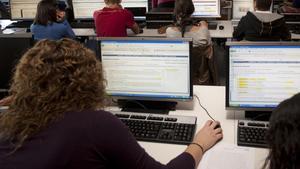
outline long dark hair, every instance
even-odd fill
[[[286,100],[279,104],[279,105],[273,113],[270,119],[270,126],[269,131],[267,135],[268,144],[270,145],[270,151],[264,167],[265,169],[268,163],[271,169],[300,169],[300,93],[291,98]]]
[[[51,0],[43,0],[39,2],[37,6],[37,12],[35,17],[34,24],[46,25],[50,22],[56,22],[57,18],[56,17],[56,9],[57,9],[55,1]]]
[[[175,25],[179,27],[180,27],[180,30],[183,38],[184,35],[186,26],[191,25],[192,23],[192,21],[190,17],[193,13],[195,9],[192,0],[176,0],[175,3],[174,13],[175,17]]]

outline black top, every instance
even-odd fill
[[[63,119],[50,125],[49,127],[26,141],[18,151],[11,155],[7,155],[11,150],[8,144],[4,142],[0,143],[0,168],[3,169],[194,169],[195,165],[193,157],[187,153],[183,153],[171,161],[166,165],[161,164],[148,155],[145,151],[137,142],[126,126],[122,122],[109,112],[99,111],[84,111],[82,112],[72,112],[66,113]],[[163,148],[160,153],[164,153]]]
[[[252,12],[248,12],[245,16],[241,18],[238,25],[233,34],[233,38],[239,40],[260,41],[271,41],[286,40],[290,40],[291,36],[289,31],[285,23],[285,21],[283,17],[277,18],[279,19],[272,20],[268,22],[264,22],[257,18]]]

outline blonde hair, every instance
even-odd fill
[[[104,107],[105,89],[101,64],[96,58],[94,52],[86,48],[78,42],[68,39],[63,39],[58,41],[44,40],[39,42],[25,53],[17,65],[10,90],[12,98],[12,104],[7,112],[0,114],[0,140],[9,141],[15,145],[14,151],[21,147],[24,141],[33,135],[46,127],[51,123],[62,118],[65,112],[88,110],[93,110]]]
[[[121,2],[121,0],[104,0],[105,4],[120,4]]]

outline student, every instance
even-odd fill
[[[294,96],[286,100],[279,104],[279,105],[276,109],[272,114],[270,120],[270,127],[267,136],[268,143],[270,147],[270,151],[264,167],[270,169],[300,169],[300,103],[300,92]],[[269,167],[265,166],[269,165]]]
[[[59,168],[70,169],[74,168],[81,169],[102,168],[159,169],[163,168],[168,169],[195,169],[205,152],[213,146],[216,142],[222,138],[222,129],[218,128],[219,122],[207,121],[203,128],[196,134],[193,143],[188,146],[186,150],[171,161],[166,165],[161,164],[148,155],[145,151],[137,142],[127,127],[116,117],[108,112],[101,110],[104,106],[105,94],[101,64],[96,58],[94,53],[79,43],[69,39],[63,39],[58,41],[44,40],[37,42],[35,46],[24,54],[16,68],[11,87],[11,102],[8,111],[0,114],[0,163],[1,169],[17,168],[28,169],[50,169]]]
[[[175,0],[152,0],[152,8],[174,8]]]
[[[66,38],[75,38],[75,35],[72,29],[67,20],[64,19],[64,12],[57,8],[56,4],[52,1],[48,0],[43,0],[38,3],[37,9],[37,13],[34,22],[31,26],[31,32],[33,33],[34,37],[35,40],[46,39],[57,40],[65,37]]]
[[[208,25],[205,21],[201,21],[196,23],[192,20],[191,16],[194,11],[194,5],[192,0],[176,0],[175,3],[174,14],[175,18],[175,22],[174,26],[169,27],[166,29],[166,33],[167,37],[186,37],[193,38],[193,47],[192,54],[193,58],[192,65],[192,70],[193,84],[217,84],[217,79],[216,68],[214,64],[212,45],[210,34],[208,29]]]
[[[104,0],[104,1],[106,5],[107,6],[100,10],[94,12],[94,19],[96,30],[97,36],[100,37],[127,37],[127,28],[130,28],[135,34],[139,34],[140,29],[138,25],[134,20],[134,16],[131,12],[127,10],[122,8],[121,4],[120,4],[122,0]]]
[[[284,19],[282,15],[275,13],[270,12],[270,8],[273,0],[254,0],[254,6],[255,12],[247,12],[246,16],[242,17],[238,25],[233,34],[233,38],[238,40],[261,41],[268,41],[287,40],[291,40],[291,35],[287,27]]]

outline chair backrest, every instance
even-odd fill
[[[192,72],[193,84],[196,85],[217,85],[219,80],[218,79],[217,67],[215,62],[214,55],[213,45],[202,45],[204,46],[193,47],[192,52]]]

